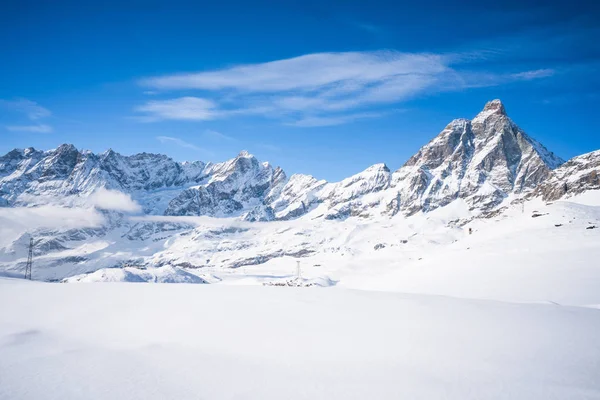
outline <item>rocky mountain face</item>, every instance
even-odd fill
[[[130,156],[124,156],[111,150],[97,155],[88,151],[79,151],[72,145],[64,144],[53,150],[43,152],[34,149],[14,150],[0,158],[0,206],[27,206],[43,204],[48,201],[58,201],[63,205],[79,205],[98,188],[117,190],[128,194],[141,203],[146,214],[183,215],[201,215],[224,216],[245,210],[261,203],[263,198],[286,181],[285,173],[279,168],[273,168],[267,163],[259,163],[256,158],[244,151],[234,159],[224,163],[206,164],[200,161],[179,163],[164,155],[142,153]]]
[[[553,171],[552,175],[547,180],[537,187],[533,195],[541,196],[546,201],[553,201],[568,196],[579,194],[589,190],[600,190],[600,150],[575,157],[564,164],[559,168]]]
[[[72,145],[64,144],[53,150],[47,151],[38,151],[32,148],[12,151],[0,158],[0,195],[5,205],[12,206],[39,204],[50,198],[59,199],[85,197],[101,187],[131,193],[176,187],[201,181],[205,177],[204,170],[205,166],[203,162],[185,163],[178,163],[166,156],[143,153],[131,156],[123,156],[111,150],[98,155],[87,151],[79,151]]]
[[[377,164],[356,175],[337,183],[327,183],[308,176],[295,175],[284,189],[285,201],[277,200],[269,205],[274,206],[274,216],[281,219],[302,215],[314,209],[314,213],[327,219],[338,219],[353,216],[369,217],[377,213],[392,216],[398,214],[411,215],[420,211],[426,212],[446,205],[457,199],[462,199],[474,210],[487,211],[497,206],[509,195],[530,191],[552,175],[552,171],[564,162],[520,129],[507,115],[503,104],[497,99],[486,104],[483,110],[473,120],[461,119],[454,120],[437,136],[423,147],[398,170],[392,173],[385,164]]]
[[[297,174],[287,177],[283,170],[261,162],[245,151],[233,159],[222,163],[176,162],[164,155],[142,153],[126,157],[111,150],[98,154],[77,150],[73,145],[63,145],[54,150],[39,151],[32,148],[12,151],[0,158],[0,207],[41,204],[49,198],[60,198],[63,204],[78,204],[100,187],[118,190],[130,195],[142,205],[145,214],[176,216],[193,216],[236,217],[249,221],[287,220],[311,214],[311,218],[342,219],[353,216],[366,217],[374,215],[411,215],[422,210],[427,212],[461,198],[473,210],[487,211],[497,206],[511,194],[538,193],[548,199],[596,187],[598,155],[593,153],[576,158],[555,171],[564,161],[526,134],[508,117],[503,104],[499,100],[489,101],[475,119],[455,119],[396,171],[391,172],[385,164],[374,165],[362,172],[336,183],[329,183],[307,175]]]
[[[448,204],[456,199],[463,199],[473,208],[488,209],[497,205],[511,193],[520,193],[534,188],[551,175],[551,171],[561,165],[564,161],[549,151],[542,145],[527,135],[507,116],[504,106],[498,99],[486,104],[483,110],[473,120],[459,119],[452,121],[441,133],[409,159],[404,166],[394,173],[392,186],[398,189],[397,196],[388,207],[392,214],[402,211],[409,215],[421,210],[428,211]]]
[[[143,153],[127,156],[109,150],[99,155],[64,144],[53,150],[16,149],[0,157],[0,208],[19,207],[11,220],[0,214],[0,270],[22,276],[30,236],[34,237],[36,265],[44,270],[43,279],[53,280],[106,268],[158,267],[199,268],[210,266],[235,268],[263,263],[281,257],[309,257],[318,253],[353,255],[354,236],[367,226],[396,225],[379,222],[407,217],[422,211],[426,213],[453,203],[470,209],[468,219],[500,212],[504,207],[506,199],[539,197],[551,201],[590,190],[600,190],[600,150],[574,158],[566,163],[520,129],[508,116],[502,103],[494,99],[474,119],[455,119],[395,172],[383,164],[377,164],[339,182],[329,182],[301,174],[287,175],[282,169],[258,160],[245,151],[223,163],[177,162],[164,155]],[[24,207],[35,207],[48,204],[70,207],[102,219],[103,223],[49,228],[37,224],[22,224],[13,230],[4,226],[19,219]],[[96,201],[102,188],[124,192],[141,205],[142,215],[128,216],[118,211],[109,211]],[[194,216],[231,217],[227,220],[188,218]],[[258,224],[254,222],[279,220],[279,224]],[[348,220],[340,225],[330,220]],[[397,245],[408,243],[406,236]]]
[[[191,187],[183,191],[170,201],[164,213],[166,215],[195,215],[228,216],[243,213],[243,218],[254,221],[259,220],[269,220],[273,219],[271,214],[261,206],[269,195],[279,190],[286,180],[285,174],[281,168],[273,168],[269,163],[261,163],[253,156],[243,150],[235,159],[222,163],[206,165],[204,169],[205,176],[200,185]]]

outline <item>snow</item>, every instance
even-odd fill
[[[524,133],[506,116],[502,103],[497,100],[488,103],[473,121],[461,119],[453,121],[435,138],[408,161],[405,167],[416,166],[392,174],[384,164],[376,164],[355,175],[336,183],[328,183],[309,176],[295,175],[288,179],[283,171],[257,159],[246,151],[226,162],[206,164],[200,161],[179,163],[163,155],[142,153],[126,157],[110,150],[100,154],[78,150],[72,145],[61,145],[57,149],[44,152],[15,150],[0,158],[0,204],[15,206],[31,206],[46,204],[73,207],[91,200],[104,190],[123,192],[117,205],[125,204],[128,210],[135,210],[139,204],[146,215],[207,215],[219,217],[236,217],[249,220],[292,219],[306,215],[318,208],[320,217],[335,219],[375,213],[386,215],[404,214],[411,215],[425,205],[429,210],[446,205],[456,198],[465,198],[480,209],[496,206],[506,195],[535,187],[562,161]],[[492,184],[496,189],[488,201],[481,202],[478,192],[483,184]]]
[[[174,268],[170,266],[156,268],[144,268],[128,267],[120,268],[100,269],[90,274],[83,274],[70,277],[62,281],[65,283],[72,283],[81,282],[85,283],[96,282],[138,282],[161,283],[209,283],[198,275],[185,271],[179,268]]]
[[[600,225],[600,198],[595,171],[599,152],[576,158],[546,177],[557,158],[523,133],[504,116],[501,102],[486,105],[483,131],[469,132],[471,121],[457,120],[394,174],[382,163],[333,184],[305,175],[287,176],[243,151],[237,158],[220,164],[177,163],[162,155],[142,154],[126,157],[110,151],[97,155],[64,145],[50,152],[17,151],[0,158],[0,185],[5,195],[0,202],[0,316],[0,399],[208,398],[309,399],[600,399],[600,263]],[[575,182],[566,195],[558,190],[560,201],[546,203],[532,191],[520,193],[526,173],[532,188],[540,180],[561,188],[565,182]],[[498,150],[497,122],[514,133],[520,164],[509,163],[510,156],[489,160]],[[35,239],[33,279],[58,283],[30,282],[14,278],[23,276],[30,235]],[[140,203],[145,215],[127,215]],[[490,161],[494,169],[481,171],[477,164]],[[148,283],[198,283],[194,285],[153,285]],[[300,261],[301,277],[296,276],[296,262]]]
[[[11,306],[0,308],[0,399],[115,399],[126,398],[155,399],[345,399],[526,399],[596,399],[600,397],[600,335],[600,312],[595,309],[457,299],[445,297],[357,291],[340,288],[293,288],[209,285],[52,284],[0,279],[0,303]]]
[[[422,259],[415,262],[398,265],[397,269],[380,276],[369,277],[356,284],[363,288],[500,300],[518,302],[549,302],[584,306],[598,304],[600,297],[597,289],[600,285],[600,266],[595,260],[600,259],[600,234],[595,230],[584,229],[592,222],[598,224],[600,220],[599,208],[564,202],[559,202],[550,206],[528,204],[523,215],[517,207],[497,221],[474,221],[467,226],[473,229],[474,233],[431,254],[424,254]],[[538,218],[531,218],[533,210],[545,215]]]
[[[592,206],[596,205],[600,205],[600,190],[590,190],[568,199],[571,202],[584,205]]]
[[[126,281],[130,276],[118,271],[125,265],[147,268],[150,272],[167,266],[172,271],[183,271],[219,285],[260,285],[293,279],[297,260],[301,261],[303,278],[335,282],[335,286],[357,289],[403,292],[516,302],[552,302],[564,305],[588,306],[600,303],[600,267],[593,261],[600,258],[600,229],[586,229],[591,226],[600,226],[600,197],[590,191],[563,201],[546,204],[538,199],[526,201],[524,209],[518,203],[490,218],[476,218],[468,203],[459,199],[442,208],[408,217],[352,217],[341,220],[312,219],[313,213],[294,220],[250,223],[231,218],[143,216],[128,217],[129,222],[100,236],[86,235],[72,239],[68,236],[58,242],[62,247],[35,257],[33,277],[39,280],[59,280],[92,272],[91,278],[79,276],[71,280]],[[22,276],[27,254],[28,236],[24,236],[0,253],[0,272],[6,276]],[[131,278],[143,281],[156,281],[153,274]],[[51,245],[56,238],[53,234],[43,238]],[[178,281],[178,273],[172,272],[171,280]],[[533,219],[534,211],[542,216]],[[507,203],[519,198],[506,198]]]

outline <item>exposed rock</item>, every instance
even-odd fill
[[[554,171],[549,179],[538,187],[535,191],[534,195],[541,196],[546,201],[553,201],[564,197],[575,195],[590,190],[600,190],[600,149],[599,150],[575,157]]]
[[[527,135],[507,117],[503,104],[497,99],[486,104],[483,110],[473,120],[459,119],[453,121],[435,138],[412,157],[393,175],[392,186],[399,192],[388,205],[389,210],[399,209],[410,215],[418,211],[428,211],[445,205],[459,198],[463,199],[474,208],[488,210],[498,205],[509,193],[517,193],[534,188],[551,174],[551,170],[561,165],[563,161]]]

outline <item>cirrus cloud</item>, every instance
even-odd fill
[[[210,71],[176,74],[146,78],[139,81],[141,86],[162,91],[198,91],[202,97],[190,96],[150,101],[138,107],[136,111],[143,112],[147,121],[157,121],[166,119],[187,120],[210,120],[242,115],[256,115],[281,121],[285,124],[307,127],[337,125],[376,115],[384,108],[426,94],[505,84],[549,77],[555,72],[551,69],[504,72],[471,71],[467,67],[474,60],[479,61],[486,56],[475,57],[472,52],[466,55],[458,54],[406,53],[393,51],[316,53],[292,58],[262,63],[242,65]]]
[[[37,124],[35,125],[15,125],[6,127],[7,130],[13,132],[22,132],[43,133],[50,133],[53,131],[52,127],[46,124]]]
[[[26,99],[21,98],[14,100],[8,100],[0,99],[0,107],[17,113],[24,114],[26,118],[32,121],[36,121],[40,119],[49,117],[53,114],[48,109],[41,106],[37,102]],[[42,124],[38,123],[33,125],[14,125],[6,126],[7,131],[15,132],[44,133],[49,133],[53,131],[52,127],[46,124]]]

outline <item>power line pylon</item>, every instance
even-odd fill
[[[25,277],[23,278],[31,280],[32,278],[32,274],[33,254],[33,238],[31,237],[30,239],[28,256],[27,265],[26,263]]]

